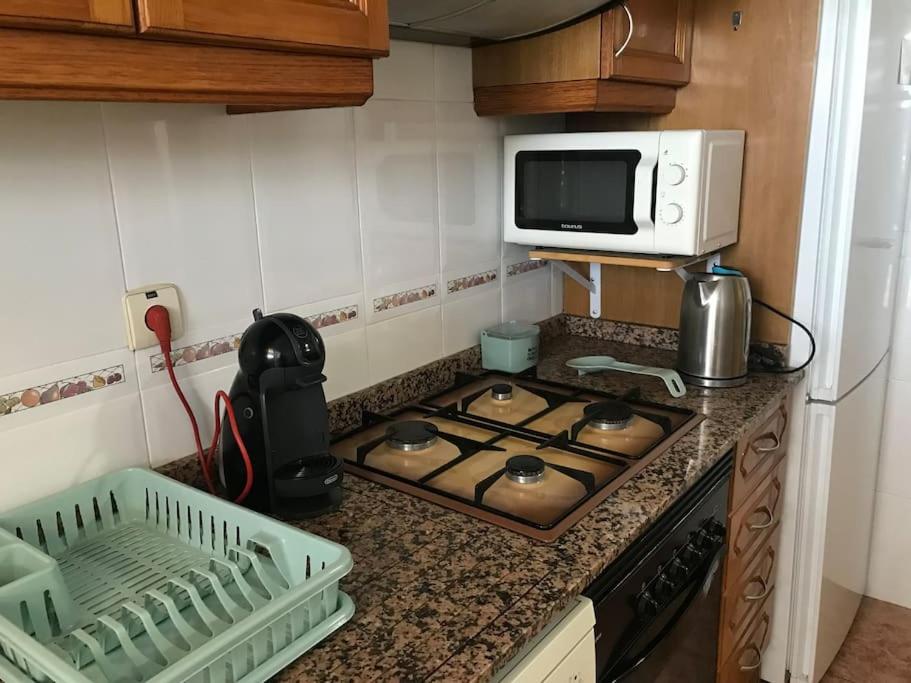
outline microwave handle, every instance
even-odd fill
[[[633,216],[636,226],[640,229],[655,229],[655,223],[652,218],[652,212],[653,198],[657,190],[655,170],[658,164],[658,151],[657,144],[653,150],[646,148],[642,149],[642,156],[635,170],[635,186],[633,212]]]

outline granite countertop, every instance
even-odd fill
[[[277,682],[402,680],[487,681],[681,495],[734,446],[738,439],[757,426],[764,413],[796,383],[801,375],[755,375],[742,387],[724,390],[690,390],[684,398],[672,399],[659,379],[610,372],[580,377],[563,365],[567,359],[587,355],[610,355],[624,361],[670,367],[676,358],[669,351],[589,338],[562,335],[548,339],[538,373],[543,378],[617,393],[640,385],[643,398],[695,410],[708,417],[644,470],[553,543],[545,544],[351,475],[345,475],[343,505],[338,512],[298,524],[302,528],[349,547],[355,566],[341,586],[355,600],[357,611],[351,622],[278,675]],[[170,475],[194,480],[193,467],[174,468]]]

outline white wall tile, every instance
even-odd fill
[[[113,471],[129,467],[148,465],[140,402],[136,391],[114,399],[100,402],[45,420],[0,433],[0,460],[5,473],[0,479],[0,510],[7,510]],[[76,402],[83,397],[68,400]]]
[[[0,230],[4,260],[0,275],[0,317],[4,331],[0,340],[0,377],[125,346],[120,300],[124,289],[99,104],[28,102],[4,102],[0,104]]]
[[[177,283],[183,298],[185,329],[189,335],[212,325],[228,334],[248,319],[251,309],[262,305],[262,285],[254,213],[249,149],[242,118],[226,116],[222,107],[175,105],[104,105],[103,109],[127,285],[131,288],[157,282]]]
[[[908,521],[911,517],[911,499],[880,492],[877,492],[870,564],[868,573],[867,594],[875,598],[911,608],[911,574],[907,571],[911,564],[911,543],[906,542],[908,535]]]
[[[42,368],[0,379],[0,394],[52,383],[63,389],[65,380],[82,375],[112,369],[105,377],[113,377],[116,367],[121,379],[112,384],[68,398],[0,416],[0,461],[4,474],[0,479],[0,508],[11,508],[117,469],[134,466],[147,466],[148,458],[137,384],[131,352],[122,349]]]
[[[550,317],[551,302],[550,289],[550,268],[546,267],[537,270],[505,278],[503,286],[503,321],[515,320],[529,322],[538,322]]]
[[[390,56],[374,61],[374,99],[417,100],[431,101],[434,97],[434,56],[432,44],[393,40],[390,44]]]
[[[462,275],[472,272],[478,261],[497,260],[500,251],[501,233],[499,212],[501,179],[499,169],[500,139],[497,121],[478,117],[471,104],[451,102],[436,105],[437,144],[440,208],[440,221],[444,272]]]
[[[498,287],[491,287],[474,294],[469,290],[464,297],[447,300],[443,306],[443,355],[449,355],[479,344],[481,331],[500,322],[501,310],[500,291]]]
[[[363,286],[356,190],[353,111],[349,109],[317,110],[269,113],[245,117],[250,127],[254,185],[262,264],[265,308],[272,311],[361,291]]]
[[[471,48],[440,45],[434,45],[435,89],[435,99],[439,102],[458,102],[473,103],[474,99],[473,88],[472,62],[472,52]]]
[[[323,372],[327,378],[324,388],[327,400],[332,400],[367,387],[371,384],[368,362],[366,332],[363,326],[344,333],[324,337],[326,348],[326,364]]]
[[[141,390],[141,394],[150,463],[153,468],[197,452],[188,418],[170,383],[165,383]],[[199,426],[203,449],[209,449],[214,427],[214,398],[217,391],[222,390],[228,392],[238,369],[235,364],[180,379],[181,388],[193,410]]]
[[[902,260],[900,275],[896,296],[896,310],[892,341],[892,358],[890,373],[890,378],[911,382],[911,248]],[[906,406],[911,408],[911,402]]]
[[[877,490],[911,499],[911,423],[908,419],[908,413],[911,406],[911,382],[891,380],[888,385],[886,400],[883,433],[878,476]]]
[[[356,112],[358,179],[368,305],[372,298],[437,281],[439,274],[439,238],[436,189],[434,110],[431,103],[372,101]]]
[[[443,348],[441,311],[439,305],[367,326],[368,361],[370,372],[370,384],[380,382],[428,363],[441,357]]]

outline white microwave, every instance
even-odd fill
[[[639,253],[679,255],[700,255],[737,242],[745,132],[741,131],[684,130],[680,131],[573,133],[506,136],[504,140],[504,238],[506,242],[538,246]]]

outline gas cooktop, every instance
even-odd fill
[[[335,440],[331,449],[353,473],[544,541],[553,541],[702,419],[695,412],[640,400],[636,389],[619,396],[543,381],[528,373],[513,375],[490,373],[479,375],[459,375],[454,386],[426,400],[386,415],[365,412],[363,426]]]

